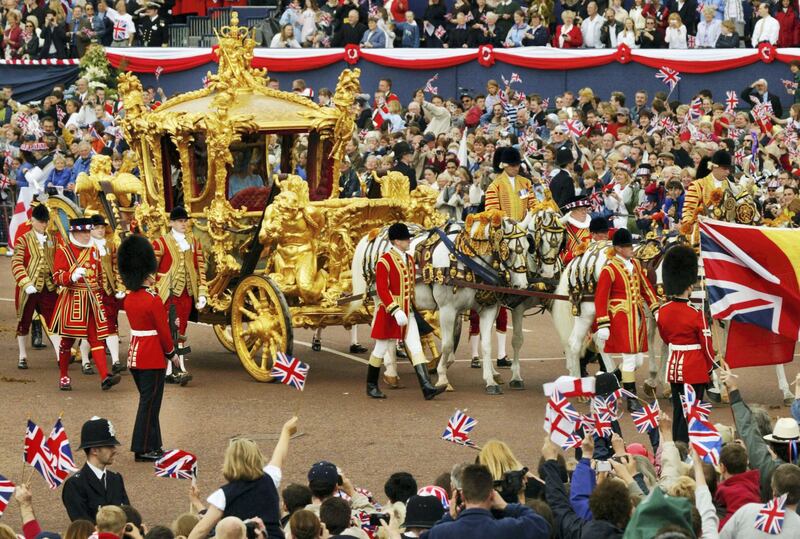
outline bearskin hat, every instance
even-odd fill
[[[154,251],[152,245],[145,237],[137,235],[130,235],[123,240],[118,250],[118,266],[121,278],[125,287],[129,290],[134,291],[140,289],[148,275],[155,273],[157,269],[157,264]]]
[[[694,285],[698,278],[698,261],[696,253],[691,247],[685,246],[675,246],[667,251],[664,258],[662,269],[664,291],[667,296],[675,296],[681,294],[688,288]]]
[[[519,150],[513,147],[497,147],[493,157],[493,167],[496,172],[502,172],[506,166],[513,165],[521,165],[521,156]]]

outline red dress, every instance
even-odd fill
[[[659,310],[658,325],[658,330],[663,342],[669,345],[669,351],[667,367],[667,382],[674,383],[700,384],[709,382],[709,372],[713,365],[714,353],[709,329],[702,311],[689,304],[688,300],[675,299],[664,304]]]
[[[395,339],[403,339],[405,330],[398,325],[393,315],[398,309],[402,310],[409,318],[414,315],[412,311],[414,298],[415,274],[415,266],[413,256],[406,253],[402,255],[397,249],[393,248],[381,256],[376,266],[376,291],[380,302],[372,328],[371,337],[376,340]]]
[[[644,300],[648,303],[650,310],[655,313],[658,309],[658,298],[651,284],[648,280],[638,260],[630,259],[634,271],[629,272],[620,256],[616,255],[609,258],[609,262],[601,271],[595,293],[596,322],[598,328],[610,327],[610,336],[605,345],[605,353],[614,353],[631,354],[648,352]]]
[[[166,313],[159,297],[155,291],[143,288],[129,293],[124,300],[124,306],[131,329],[131,337],[128,355],[128,368],[146,370],[167,368],[165,355],[173,350],[173,342]]]
[[[581,31],[580,27],[574,24],[571,29],[566,33],[570,36],[570,41],[565,40],[563,46],[560,43],[559,35],[561,37],[563,24],[557,26],[556,31],[553,35],[552,42],[553,47],[558,48],[580,48],[583,44]]]

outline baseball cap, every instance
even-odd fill
[[[308,473],[308,479],[309,483],[313,481],[325,482],[332,484],[337,484],[339,475],[336,465],[328,461],[319,461],[312,465]]]

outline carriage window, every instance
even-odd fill
[[[267,135],[261,133],[245,134],[241,141],[232,145],[230,149],[233,159],[233,164],[228,170],[228,176],[226,188],[227,197],[233,207],[238,209],[245,205],[250,211],[260,211],[264,209],[269,196],[269,159],[267,155]]]
[[[177,148],[169,137],[165,136],[162,139],[162,167],[164,182],[163,186],[165,194],[166,209],[170,209],[175,207],[184,205],[184,201],[182,179],[182,172],[179,153]]]
[[[194,140],[191,144],[189,153],[191,161],[191,168],[194,172],[194,178],[192,183],[193,197],[199,197],[203,191],[207,181],[208,156],[207,152],[206,137],[204,132],[198,132],[194,134]]]

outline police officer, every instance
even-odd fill
[[[167,47],[169,44],[169,32],[166,22],[163,17],[159,16],[159,12],[160,4],[149,2],[145,8],[145,14],[139,17],[136,24],[138,36],[143,47]]]
[[[167,315],[160,298],[154,290],[147,289],[153,284],[157,265],[153,247],[145,237],[133,235],[126,238],[118,249],[118,265],[120,274],[128,293],[124,301],[124,306],[131,328],[131,337],[128,355],[128,365],[139,393],[139,401],[131,444],[131,448],[137,462],[157,460],[163,455],[159,417],[164,389],[167,361],[175,356],[174,348]]]
[[[71,521],[82,519],[94,522],[98,508],[107,505],[130,505],[122,476],[109,470],[108,466],[113,464],[119,442],[115,436],[115,429],[109,420],[95,416],[85,422],[82,428],[80,449],[85,450],[86,462],[81,469],[66,480],[62,492],[62,500]]]

